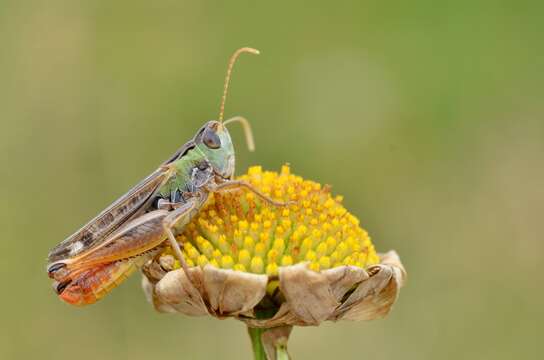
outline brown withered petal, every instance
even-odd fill
[[[367,270],[370,276],[368,279],[360,283],[355,290],[336,310],[334,316],[334,320],[371,320],[381,318],[387,315],[398,296],[400,289],[403,285],[406,279],[406,273],[396,252],[392,251],[380,256],[381,261],[379,265],[372,266]]]
[[[167,272],[160,279],[148,279],[149,271],[144,271],[143,287],[147,297],[157,310],[165,312],[177,312],[194,316],[209,314],[218,317],[234,317],[246,322],[248,326],[268,328],[285,325],[301,325],[306,326],[317,325],[326,320],[369,320],[383,317],[390,311],[406,278],[406,273],[397,255],[393,250],[380,256],[380,263],[365,269],[352,266],[342,266],[319,272],[308,269],[306,262],[279,268],[279,288],[283,301],[275,315],[268,319],[256,319],[253,310],[267,294],[268,276],[216,268],[207,264],[203,269],[197,266],[190,269],[190,282],[182,269]],[[145,267],[154,267],[152,262]],[[160,276],[160,271],[153,273]]]
[[[190,280],[182,270],[172,271],[168,272],[154,287],[154,305],[167,305],[176,312],[192,316],[198,316],[210,314],[208,309],[202,298],[204,277],[202,269],[198,267],[194,267],[189,270]]]
[[[207,264],[203,269],[204,275],[204,287],[210,309],[216,316],[233,316],[250,312],[247,316],[253,316],[252,309],[259,303],[266,293],[267,276],[240,272],[227,269],[219,269]]]
[[[282,267],[279,272],[280,288],[286,299],[286,303],[290,306],[290,310],[301,320],[306,324],[311,325],[317,325],[328,318],[340,303],[335,299],[331,290],[329,281],[323,273],[313,271],[308,269],[305,263],[301,263],[293,266]]]
[[[323,271],[323,273],[327,279],[332,293],[336,300],[339,302],[343,299],[346,293],[353,288],[353,284],[359,283],[369,278],[368,273],[363,269],[353,266],[343,266],[336,268],[330,269]]]

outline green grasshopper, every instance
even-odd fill
[[[75,305],[86,305],[96,302],[118,285],[135,270],[157,254],[167,240],[184,270],[189,275],[188,268],[176,237],[199,211],[212,192],[226,191],[243,187],[253,192],[265,201],[276,206],[285,205],[266,196],[246,182],[234,180],[235,154],[231,138],[226,127],[228,123],[239,122],[243,126],[249,151],[253,151],[254,147],[252,132],[247,119],[236,117],[223,121],[224,108],[231,74],[236,60],[241,53],[260,54],[255,48],[240,48],[232,56],[228,64],[218,120],[205,123],[191,140],[186,143],[156,170],[79,230],[52,249],[49,254],[47,270],[49,277],[55,280],[53,286],[59,297],[68,303]]]

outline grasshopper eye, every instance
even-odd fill
[[[211,149],[217,149],[221,147],[221,141],[218,135],[212,130],[210,130],[204,132],[203,137],[203,141],[206,146]]]

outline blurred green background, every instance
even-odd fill
[[[397,249],[408,271],[409,281],[388,319],[364,323],[329,323],[317,328],[296,328],[289,344],[294,359],[531,359],[541,355],[544,247],[541,228],[544,209],[544,41],[543,2],[533,1],[338,1],[332,2],[178,1],[0,1],[0,99],[1,221],[0,266],[3,283],[0,300],[0,359],[251,359],[250,344],[241,322],[156,314],[145,301],[137,274],[101,302],[80,310],[58,301],[45,274],[46,252],[157,166],[192,135],[203,122],[217,117],[227,59],[240,45],[260,48],[262,56],[243,55],[235,70],[226,115],[243,115],[252,120],[258,151],[247,153],[240,128],[232,131],[237,146],[238,174],[254,163],[275,170],[288,161],[295,173],[333,186],[333,192],[345,195],[346,206],[359,217],[380,251]]]

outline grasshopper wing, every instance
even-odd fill
[[[165,168],[161,167],[143,180],[75,233],[63,241],[51,250],[48,256],[48,262],[51,263],[73,257],[88,249],[96,246],[106,239],[110,234],[136,215],[146,210],[158,190],[166,181],[171,173]]]
[[[189,150],[195,147],[193,140],[186,143],[177,150],[172,156],[162,163],[162,166],[134,187],[75,233],[53,248],[48,255],[48,263],[50,264],[67,258],[71,258],[76,256],[82,252],[96,246],[102,242],[114,231],[131,219],[145,211],[161,186],[167,181],[170,174],[165,166],[180,158]]]

